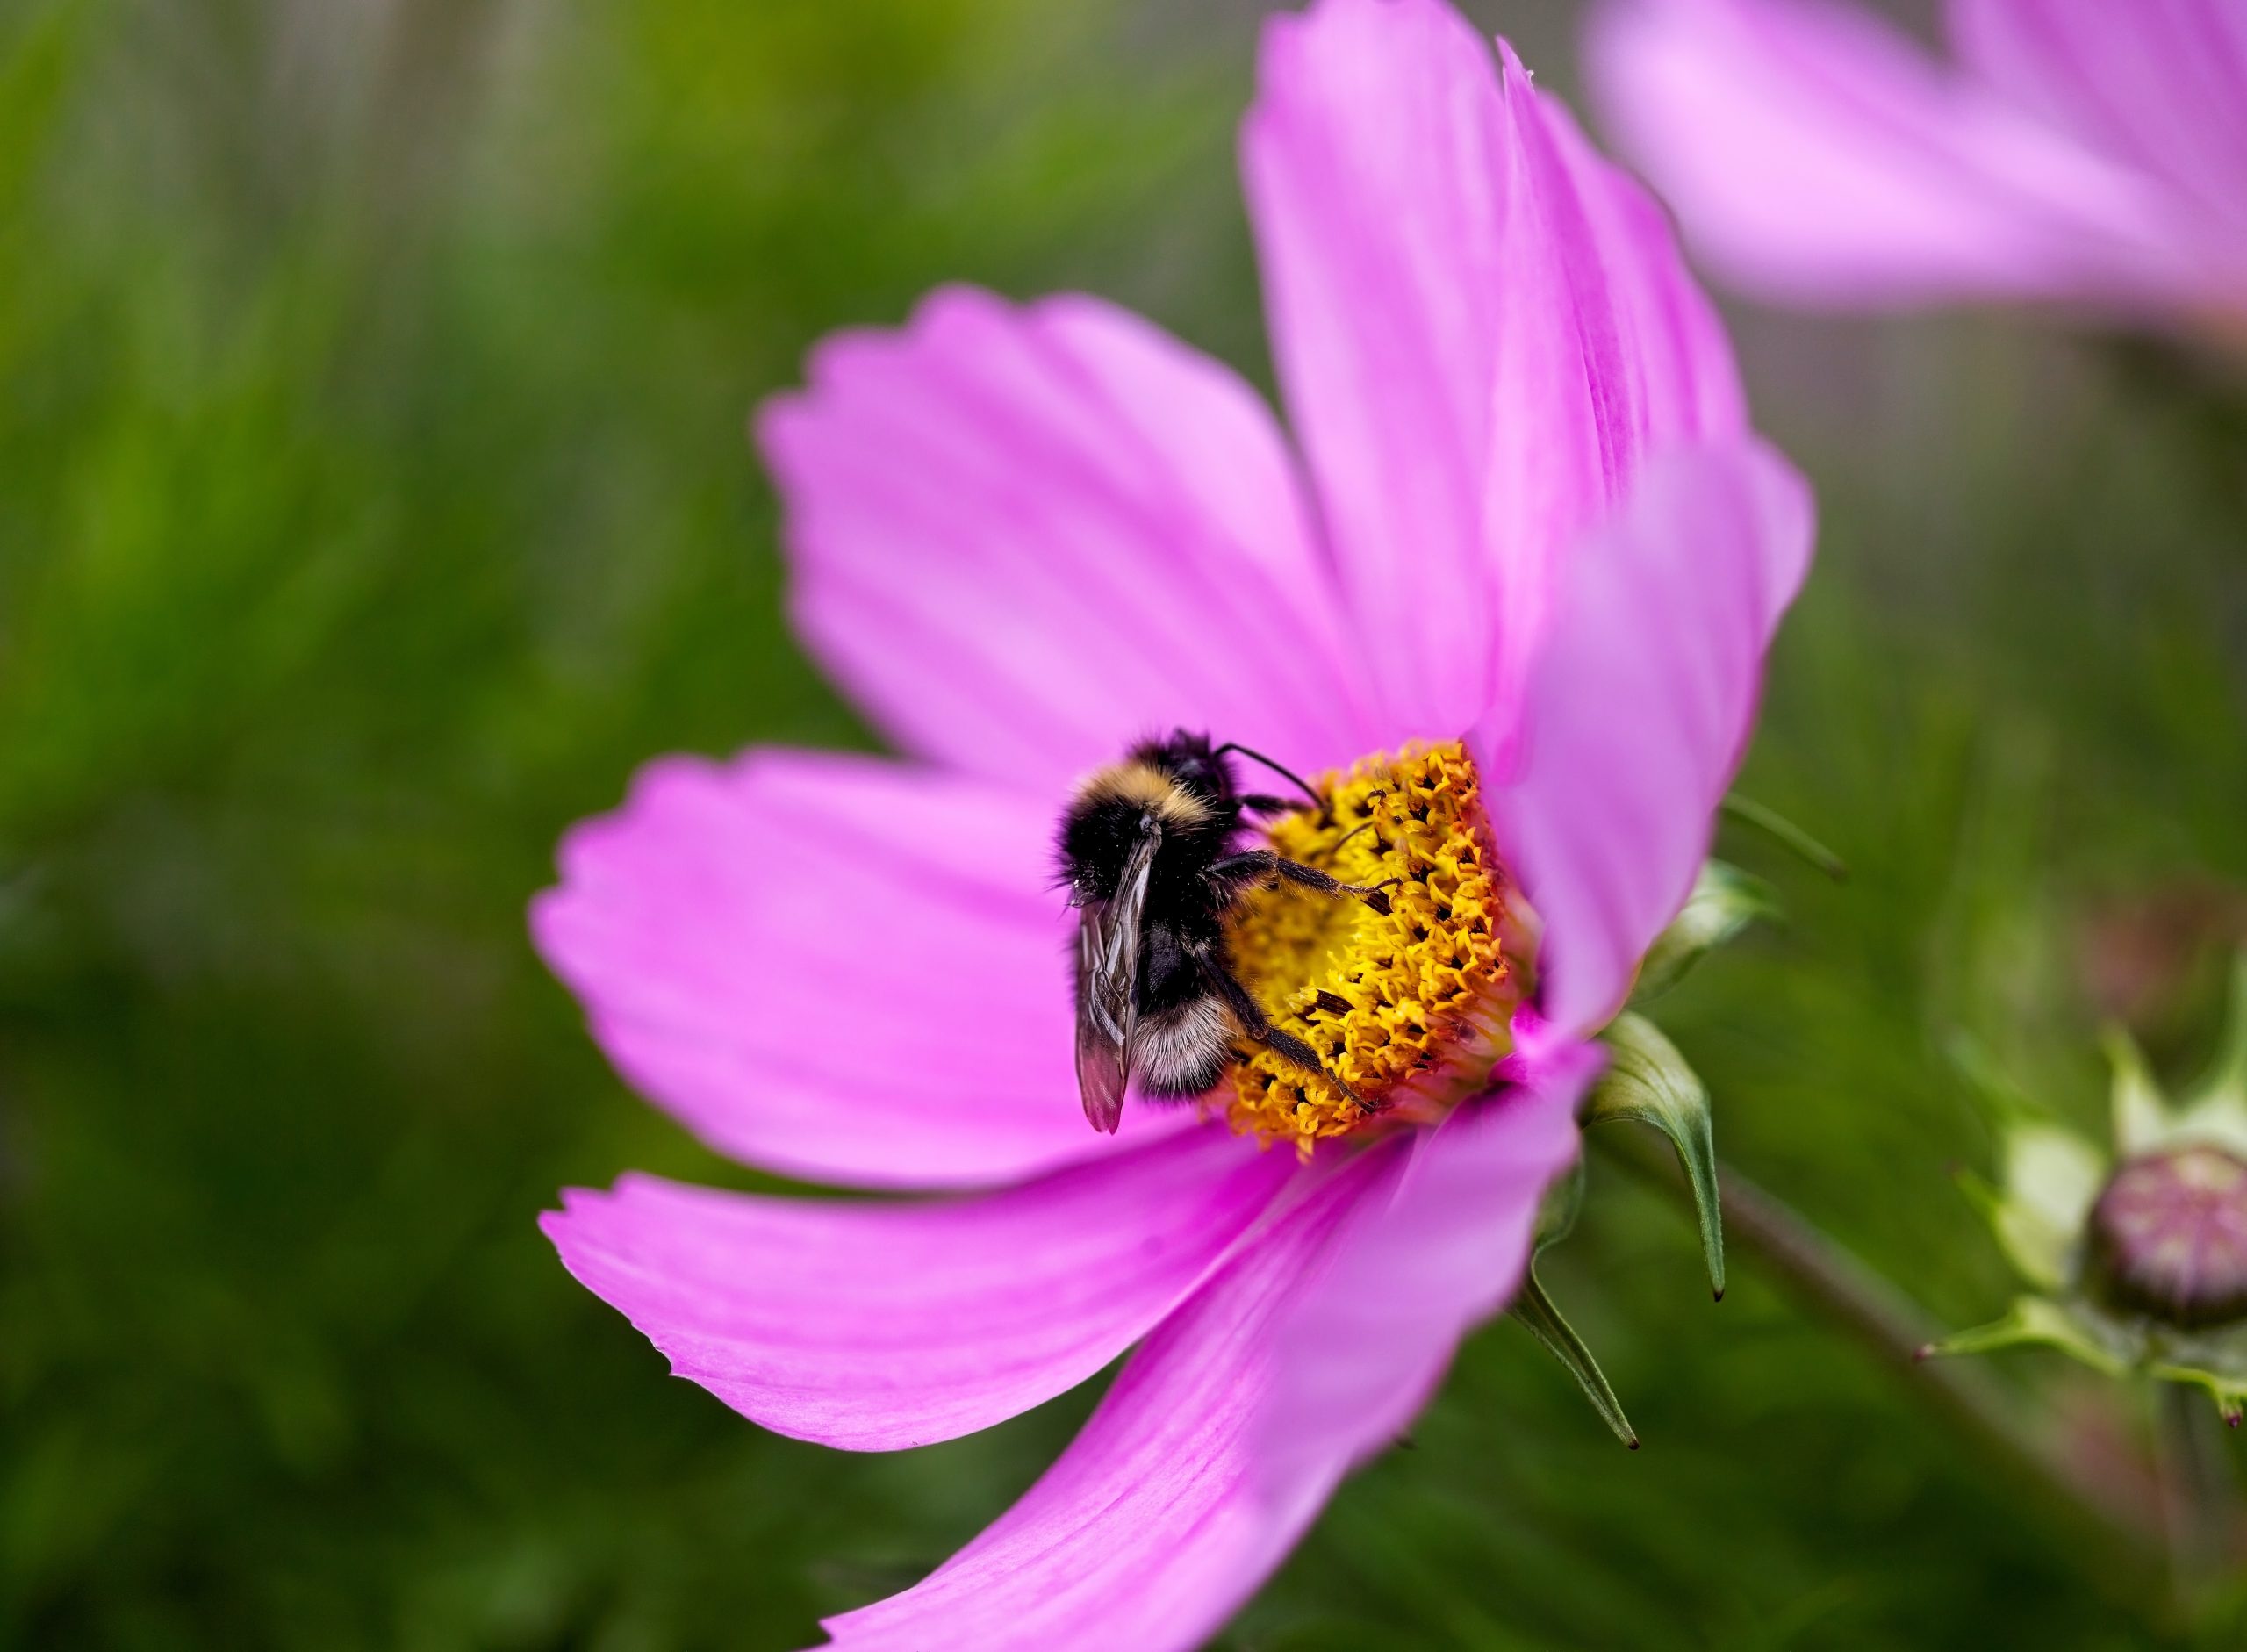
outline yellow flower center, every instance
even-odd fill
[[[1461,745],[1451,743],[1370,758],[1319,786],[1332,806],[1281,817],[1268,827],[1270,844],[1281,855],[1358,885],[1389,884],[1385,914],[1361,901],[1308,893],[1289,884],[1249,897],[1231,922],[1235,970],[1277,1026],[1305,1040],[1352,1091],[1260,1049],[1235,1067],[1228,1117],[1235,1131],[1296,1143],[1306,1154],[1318,1140],[1392,1120],[1427,1123],[1486,1086],[1492,1066],[1511,1050],[1510,1018],[1524,995],[1531,939],[1488,837],[1475,767]]]

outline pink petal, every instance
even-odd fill
[[[1619,397],[1631,409],[1647,449],[1734,436],[1748,428],[1745,398],[1728,336],[1712,303],[1687,270],[1666,210],[1629,174],[1595,151],[1564,104],[1548,93],[1527,97],[1529,77],[1509,48],[1504,50],[1510,109],[1524,133],[1527,158],[1539,192],[1549,199],[1571,193],[1586,222],[1618,334],[1624,388]]]
[[[1499,669],[1482,703],[1511,701],[1544,624],[1563,554],[1624,497],[1646,455],[1686,442],[1728,439],[1746,430],[1744,401],[1727,338],[1706,298],[1685,274],[1666,221],[1634,182],[1593,154],[1563,107],[1535,92],[1517,56],[1501,41],[1510,171],[1490,452],[1484,479],[1484,531],[1494,551],[1494,605],[1500,621]]]
[[[1416,1143],[1417,1150],[1377,1193],[1360,1201],[1335,1249],[1337,1261],[1320,1283],[1299,1297],[1279,1332],[1278,1378],[1262,1426],[1262,1471],[1282,1486],[1336,1460],[1354,1462],[1386,1445],[1410,1423],[1440,1380],[1461,1335],[1503,1308],[1524,1277],[1542,1192],[1579,1152],[1575,1105],[1599,1064],[1591,1046],[1571,1045],[1549,1053],[1533,1088],[1511,1088],[1461,1111]]]
[[[1494,718],[1473,736],[1497,845],[1544,925],[1539,966],[1540,1009],[1560,1037],[1587,1035],[1619,1009],[1645,948],[1682,906],[1709,845],[1713,814],[1745,750],[1770,637],[1807,568],[1813,514],[1807,488],[1780,457],[1758,443],[1726,448],[1683,451],[1651,461],[1623,510],[1571,555],[1549,630],[1532,669],[1518,724]]]
[[[1908,39],[1868,15],[1817,0],[1614,0],[1595,16],[1588,60],[1603,107],[1622,145],[1676,208],[1698,246],[1734,279],[1781,297],[1820,303],[1906,303],[1970,295],[2123,298],[2167,279],[2169,227],[2136,180],[2050,124],[1936,65]]]
[[[1346,592],[1375,675],[1398,723],[1391,736],[1453,734],[1474,716],[1483,687],[1491,639],[1477,594],[1487,587],[1480,514],[1503,266],[1504,124],[1487,45],[1441,0],[1324,0],[1302,15],[1277,15],[1264,26],[1258,97],[1242,131],[1244,179],[1262,262],[1274,348],[1293,426],[1310,457]]]
[[[1638,188],[1591,154],[1563,111],[1535,93],[1509,51],[1503,85],[1487,43],[1441,0],[1325,0],[1266,26],[1259,97],[1243,133],[1244,166],[1281,375],[1332,533],[1342,579],[1397,737],[1452,732],[1479,716],[1497,692],[1502,655],[1533,636],[1553,556],[1619,494],[1642,452],[1676,440],[1737,433],[1743,416],[1731,355],[1705,298],[1683,275],[1665,224]]]
[[[2235,277],[2242,274],[2240,238],[2247,230],[2247,8],[2228,0],[1950,0],[1950,25],[1963,58],[1994,84],[2094,147],[2173,185],[2211,231],[2229,241]]]
[[[574,1276],[629,1318],[687,1376],[757,1422],[782,1433],[850,1449],[895,1449],[959,1436],[1017,1414],[1089,1377],[1164,1318],[1233,1245],[1298,1169],[1290,1156],[1267,1153],[1217,1127],[1191,1131],[991,1196],[914,1205],[749,1196],[628,1176],[610,1194],[574,1190],[541,1223]]]
[[[873,1187],[992,1184],[1110,1149],[1084,1122],[1075,1095],[1066,905],[1051,887],[1051,805],[1023,794],[879,759],[760,751],[723,765],[691,758],[665,758],[643,770],[623,808],[576,827],[561,849],[562,882],[535,903],[532,929],[542,955],[585,1004],[595,1036],[627,1079],[720,1150],[793,1175]],[[1190,1112],[1133,1106],[1121,1140],[1190,1124]]]
[[[1178,724],[1213,731],[1306,769],[1348,759],[1369,744],[1360,677],[1287,452],[1267,410],[1235,376],[1127,313],[1086,297],[1016,307],[982,291],[951,288],[930,298],[902,332],[838,334],[814,354],[808,390],[767,405],[757,434],[785,499],[799,630],[837,679],[909,751],[1056,796],[1074,773],[1113,757],[1133,737]]]
[[[1282,1559],[1347,1467],[1346,1455],[1295,1452],[1284,1477],[1265,1472],[1260,1429],[1275,1377],[1273,1334],[1315,1280],[1356,1201],[1392,1177],[1397,1156],[1392,1143],[1303,1182],[1305,1193],[1131,1358],[1076,1441],[1013,1509],[915,1588],[828,1622],[835,1644],[851,1652],[930,1652],[930,1648],[974,1648],[979,1652],[1056,1652],[1057,1648],[1180,1652],[1202,1644]]]

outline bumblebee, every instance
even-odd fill
[[[1385,885],[1353,886],[1265,848],[1239,847],[1253,816],[1281,815],[1302,806],[1293,798],[1241,791],[1232,758],[1247,758],[1287,779],[1324,812],[1328,802],[1290,770],[1236,743],[1212,747],[1209,736],[1179,729],[1166,738],[1146,740],[1083,781],[1062,817],[1057,843],[1060,877],[1080,916],[1076,957],[1075,1069],[1085,1113],[1095,1130],[1114,1132],[1132,1081],[1148,1098],[1190,1098],[1211,1088],[1249,1043],[1322,1076],[1356,1100],[1356,1094],[1303,1041],[1276,1027],[1235,973],[1228,949],[1225,916],[1251,890],[1286,884],[1388,910]]]

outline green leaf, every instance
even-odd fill
[[[1652,999],[1675,986],[1707,952],[1730,942],[1758,917],[1776,917],[1781,910],[1776,891],[1763,880],[1724,862],[1712,859],[1704,863],[1691,896],[1679,914],[1655,941],[1642,961],[1631,998],[1633,1004]]]
[[[1649,1021],[1627,1012],[1617,1017],[1601,1036],[1611,1055],[1608,1067],[1585,1102],[1582,1122],[1587,1125],[1625,1120],[1653,1125],[1669,1138],[1692,1191],[1708,1274],[1714,1296],[1721,1301],[1727,1286],[1711,1104],[1707,1091],[1672,1044]]]

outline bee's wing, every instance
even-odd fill
[[[1098,918],[1088,909],[1080,933],[1080,986],[1075,1041],[1075,1071],[1086,1117],[1096,1130],[1112,1133],[1119,1124],[1128,1079],[1125,1032],[1109,1019],[1108,1013],[1097,1002],[1099,989],[1091,984],[1097,970]]]
[[[1085,908],[1080,920],[1075,1052],[1075,1069],[1086,1116],[1095,1129],[1112,1133],[1118,1126],[1131,1067],[1137,1028],[1136,992],[1145,903],[1153,858],[1160,840],[1160,827],[1152,824],[1131,853],[1115,898]]]

